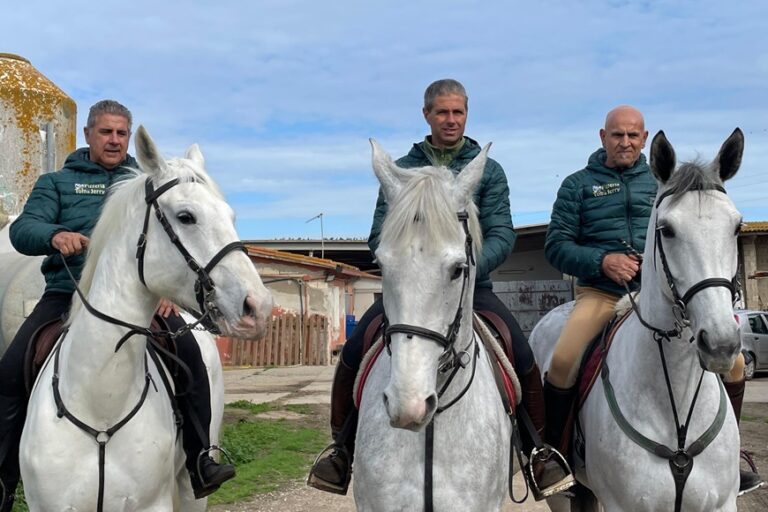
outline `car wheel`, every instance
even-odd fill
[[[747,380],[749,380],[753,379],[755,371],[755,362],[754,358],[750,358],[752,359],[745,365],[745,371],[744,369],[746,381]]]

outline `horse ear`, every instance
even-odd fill
[[[204,168],[204,158],[198,144],[194,143],[186,150],[185,158],[189,159],[199,166],[200,168]]]
[[[650,167],[652,172],[657,179],[663,183],[667,181],[671,175],[676,165],[676,158],[674,150],[661,129],[654,137],[651,144],[650,159]]]
[[[391,203],[401,190],[402,185],[397,172],[399,169],[388,154],[381,148],[374,138],[369,139],[371,144],[373,153],[372,158],[373,169],[381,185],[384,196],[388,203]]]
[[[165,160],[161,155],[154,142],[143,125],[140,125],[136,132],[134,143],[136,150],[136,157],[141,168],[145,173],[155,175],[162,174],[167,168]]]
[[[742,131],[737,127],[733,132],[726,140],[721,147],[715,160],[721,180],[724,182],[734,176],[737,172],[741,164],[744,147],[744,136]]]
[[[457,199],[460,204],[465,205],[472,201],[475,192],[483,176],[487,160],[487,155],[492,143],[488,143],[472,161],[463,168],[456,178],[456,189]]]

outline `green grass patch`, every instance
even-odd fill
[[[742,413],[741,417],[741,421],[757,422],[761,422],[768,423],[768,417],[762,416],[752,416]]]
[[[327,433],[323,430],[304,426],[297,422],[282,420],[253,419],[240,421],[224,426],[221,437],[221,444],[230,453],[237,468],[237,475],[209,498],[209,503],[214,504],[231,503],[249,498],[255,494],[273,491],[285,484],[305,476],[314,457],[327,443]],[[307,407],[286,406],[282,408],[295,412],[308,413],[312,410]],[[265,404],[239,404],[235,407],[249,410]],[[258,412],[268,410],[279,410],[279,407],[273,406]]]
[[[254,414],[258,414],[270,411],[277,410],[278,408],[275,404],[271,403],[261,403],[255,404],[249,401],[245,400],[241,400],[226,404],[226,408],[239,409],[248,411]]]

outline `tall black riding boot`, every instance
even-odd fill
[[[733,408],[738,425],[741,414],[746,383],[745,378],[738,381],[730,383],[724,381],[724,386]],[[739,496],[757,489],[763,486],[764,482],[757,471],[749,471],[739,470],[740,477]],[[751,463],[751,458],[745,457],[748,463]]]
[[[575,482],[572,472],[563,454],[567,455],[567,441],[562,438],[572,408],[576,387],[565,390],[556,387],[545,381],[543,388],[545,407],[545,422],[544,431],[545,445],[543,449],[533,451],[530,458],[531,478],[533,480],[532,491],[537,501],[566,490],[573,486]]]
[[[26,411],[26,397],[12,397],[0,395],[0,512],[10,512],[13,505],[16,488],[20,478],[18,449]]]
[[[353,387],[357,371],[346,365],[340,357],[335,373],[331,399],[331,429],[334,442],[320,454],[310,470],[307,481],[308,485],[324,491],[346,495],[351,477],[351,469],[354,451],[354,445],[357,423],[357,411],[354,405]]]

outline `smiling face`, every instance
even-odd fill
[[[442,149],[456,145],[463,136],[467,114],[466,98],[458,94],[445,94],[436,97],[430,110],[423,109],[424,116],[431,128],[431,143],[435,146]]]
[[[112,169],[118,166],[126,157],[131,133],[128,119],[122,116],[104,113],[98,116],[93,126],[84,128],[85,139],[90,149],[90,160],[108,169]]]
[[[605,128],[600,130],[600,136],[603,146],[607,153],[605,164],[608,168],[622,169],[632,167],[637,161],[645,144],[648,134],[645,129],[643,115],[637,110],[627,105],[613,110],[606,116]]]

